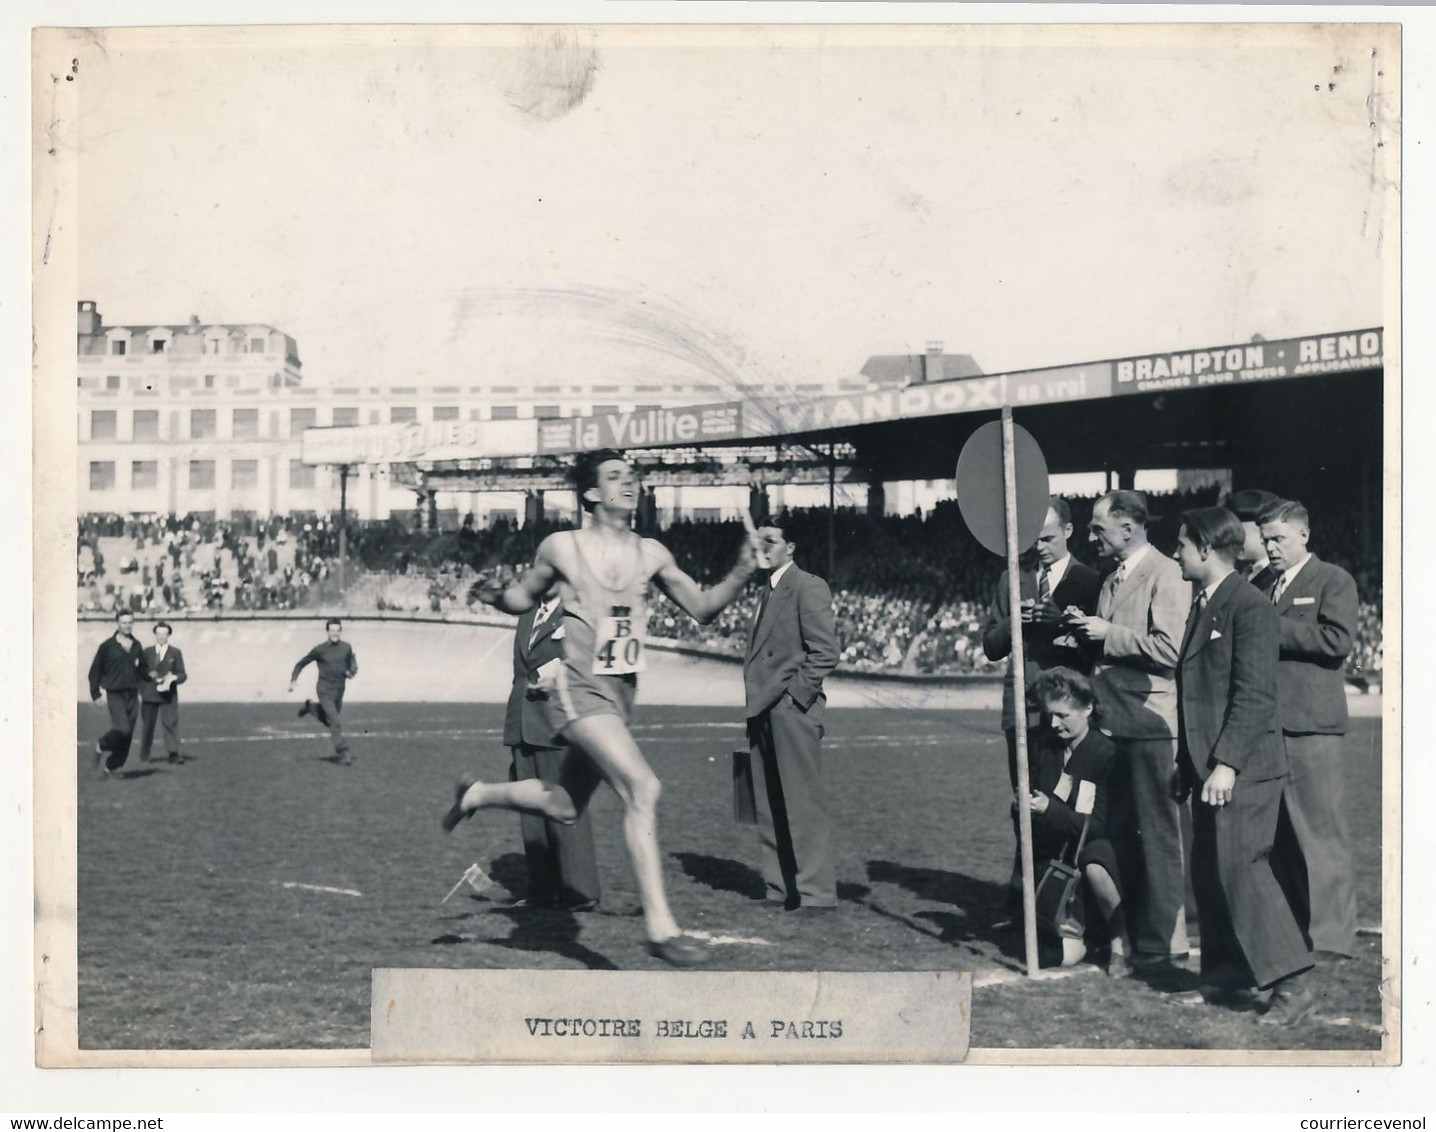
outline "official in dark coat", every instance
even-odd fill
[[[133,635],[133,614],[123,609],[116,614],[116,632],[100,644],[88,673],[91,700],[98,701],[103,690],[111,726],[94,746],[94,768],[101,777],[107,777],[126,763],[139,712],[139,688],[142,675],[143,649]]]
[[[1354,955],[1356,936],[1356,883],[1346,793],[1347,768],[1342,746],[1348,720],[1344,671],[1358,622],[1359,605],[1356,583],[1349,573],[1307,551],[1310,530],[1308,513],[1300,503],[1277,501],[1261,515],[1261,531],[1275,575],[1268,592],[1280,618],[1280,661],[1277,674],[1281,729],[1289,770],[1285,782],[1273,864],[1311,947],[1326,957],[1342,958]]]
[[[761,868],[768,899],[790,910],[834,910],[837,904],[832,824],[822,780],[820,754],[826,700],[822,681],[836,667],[839,657],[831,594],[827,584],[791,561],[795,546],[777,525],[767,525],[758,531],[757,556],[765,587],[746,650],[744,677],[748,737],[753,768],[755,804],[761,849]]]
[[[1307,974],[1313,960],[1269,861],[1275,835],[1287,762],[1278,727],[1277,692],[1279,625],[1274,605],[1233,570],[1244,539],[1239,520],[1223,508],[1200,508],[1183,514],[1176,555],[1183,575],[1197,590],[1187,622],[1178,667],[1179,793],[1191,793],[1193,820],[1192,878],[1202,930],[1201,971],[1209,999],[1254,985],[1273,990],[1262,1022],[1288,1025],[1305,1017],[1315,1005],[1315,993]]]
[[[513,643],[513,685],[506,709],[503,742],[512,750],[511,780],[541,779],[555,784],[565,777],[565,763],[578,758],[555,732],[547,712],[546,695],[533,686],[541,666],[563,658],[563,604],[552,592],[537,606],[520,616]],[[558,906],[578,910],[595,907],[601,896],[591,819],[586,808],[571,825],[530,813],[519,815],[528,873],[527,903],[533,906]]]
[[[188,679],[181,650],[169,644],[172,630],[168,622],[160,621],[154,627],[155,645],[143,649],[143,679],[140,687],[141,707],[141,761],[149,761],[157,722],[161,725],[169,763],[182,762],[179,739],[179,709],[178,686]]]
[[[1241,522],[1244,534],[1244,544],[1236,563],[1237,572],[1261,592],[1268,593],[1277,573],[1271,565],[1261,533],[1259,520],[1263,511],[1271,505],[1280,501],[1278,496],[1262,489],[1245,489],[1231,493],[1225,505]]]
[[[1059,497],[1051,497],[1044,525],[1034,548],[1035,568],[1021,570],[1019,577],[1025,686],[1028,690],[1028,727],[1035,728],[1040,722],[1031,690],[1041,672],[1060,666],[1085,674],[1091,667],[1089,655],[1062,622],[1063,611],[1073,607],[1088,615],[1095,612],[1101,584],[1100,574],[1073,558],[1067,546],[1073,532],[1069,504]],[[1008,573],[1004,570],[997,585],[991,610],[983,632],[984,655],[991,661],[1010,657],[1012,647]],[[1010,663],[1004,685],[1001,723],[1006,739],[1010,782],[1015,791],[1017,783],[1016,748],[1013,677]]]

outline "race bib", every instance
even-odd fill
[[[643,637],[644,625],[627,611],[600,617],[596,633],[596,647],[592,671],[595,675],[620,676],[643,672],[646,666],[645,645]]]

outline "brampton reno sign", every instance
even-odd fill
[[[1129,393],[1192,388],[1381,368],[1383,361],[1383,330],[1376,328],[1329,335],[1229,346],[1202,350],[1119,359],[1113,363],[1116,393]]]

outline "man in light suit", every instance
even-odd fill
[[[1184,512],[1176,552],[1182,575],[1198,589],[1186,625],[1177,676],[1179,693],[1179,776],[1176,794],[1192,793],[1193,830],[1192,874],[1202,928],[1201,977],[1209,1002],[1252,985],[1273,990],[1262,1023],[1287,1025],[1300,1021],[1315,1007],[1315,992],[1308,975],[1313,959],[1272,870],[1270,859],[1287,767],[1277,721],[1277,675],[1280,627],[1274,605],[1235,572],[1235,561],[1244,540],[1240,521],[1226,509],[1211,507]]]
[[[503,741],[512,752],[511,780],[542,779],[553,784],[561,781],[572,752],[554,731],[546,707],[546,696],[532,687],[540,667],[562,657],[564,606],[552,589],[539,604],[519,617],[513,648],[513,685],[506,709]],[[596,907],[601,895],[591,821],[586,809],[569,825],[530,812],[519,815],[528,871],[527,903],[532,906],[559,907],[582,912]]]
[[[178,686],[188,679],[181,650],[168,644],[173,630],[167,622],[161,621],[154,626],[155,645],[144,648],[142,656],[143,677],[140,686],[142,730],[140,760],[149,762],[157,721],[161,724],[169,763],[176,764],[183,762],[179,742]]]
[[[793,911],[811,913],[836,910],[837,899],[831,823],[821,778],[820,753],[825,703],[822,681],[836,667],[839,656],[830,589],[823,580],[800,569],[791,559],[795,548],[778,525],[767,525],[757,531],[757,562],[765,577],[763,593],[747,647],[744,669],[747,729],[753,768],[755,803],[767,900]]]
[[[1348,723],[1344,671],[1359,617],[1356,582],[1344,569],[1319,559],[1307,549],[1310,532],[1308,511],[1298,502],[1277,500],[1261,514],[1261,533],[1276,576],[1267,593],[1280,617],[1279,710],[1289,772],[1284,785],[1274,864],[1310,946],[1325,957],[1344,958],[1354,955],[1356,934],[1356,884],[1345,796],[1345,768],[1342,739]]]
[[[1169,789],[1176,762],[1176,667],[1191,591],[1178,566],[1147,541],[1147,500],[1139,492],[1120,490],[1103,495],[1094,506],[1089,535],[1100,554],[1117,564],[1101,585],[1095,617],[1072,612],[1066,622],[1088,642],[1094,654],[1093,678],[1103,713],[1102,725],[1118,749],[1112,784],[1108,828],[1122,860],[1125,882],[1135,889],[1135,966],[1162,964],[1185,956],[1188,950],[1185,910],[1186,884],[1180,810]]]

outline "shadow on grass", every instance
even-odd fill
[[[671,855],[690,878],[713,889],[730,892],[755,900],[763,900],[765,893],[765,884],[760,873],[746,864],[729,859],[688,852],[676,852]]]
[[[870,911],[934,938],[941,943],[961,946],[978,953],[1003,966],[1016,967],[1022,965],[1023,941],[1020,928],[1015,932],[1001,925],[1007,918],[1008,889],[1006,885],[946,870],[909,866],[886,860],[869,860],[867,864],[868,879],[877,884],[893,884],[924,900],[952,905],[958,910],[922,910],[909,917],[889,911],[876,902],[867,890],[852,898]]]
[[[150,767],[141,769],[127,770],[119,770],[112,772],[111,777],[124,781],[145,778],[157,774],[165,773],[161,767]]]
[[[604,955],[579,943],[581,925],[573,912],[559,908],[498,903],[504,896],[491,890],[483,895],[471,893],[475,900],[487,906],[453,915],[452,920],[468,920],[477,917],[503,916],[513,924],[514,930],[504,938],[478,938],[452,932],[438,936],[431,942],[444,945],[480,942],[513,950],[556,955],[570,959],[591,970],[616,970],[621,969]],[[521,893],[527,890],[528,877],[526,860],[522,854],[508,853],[494,859],[487,867],[488,875],[511,894]]]

